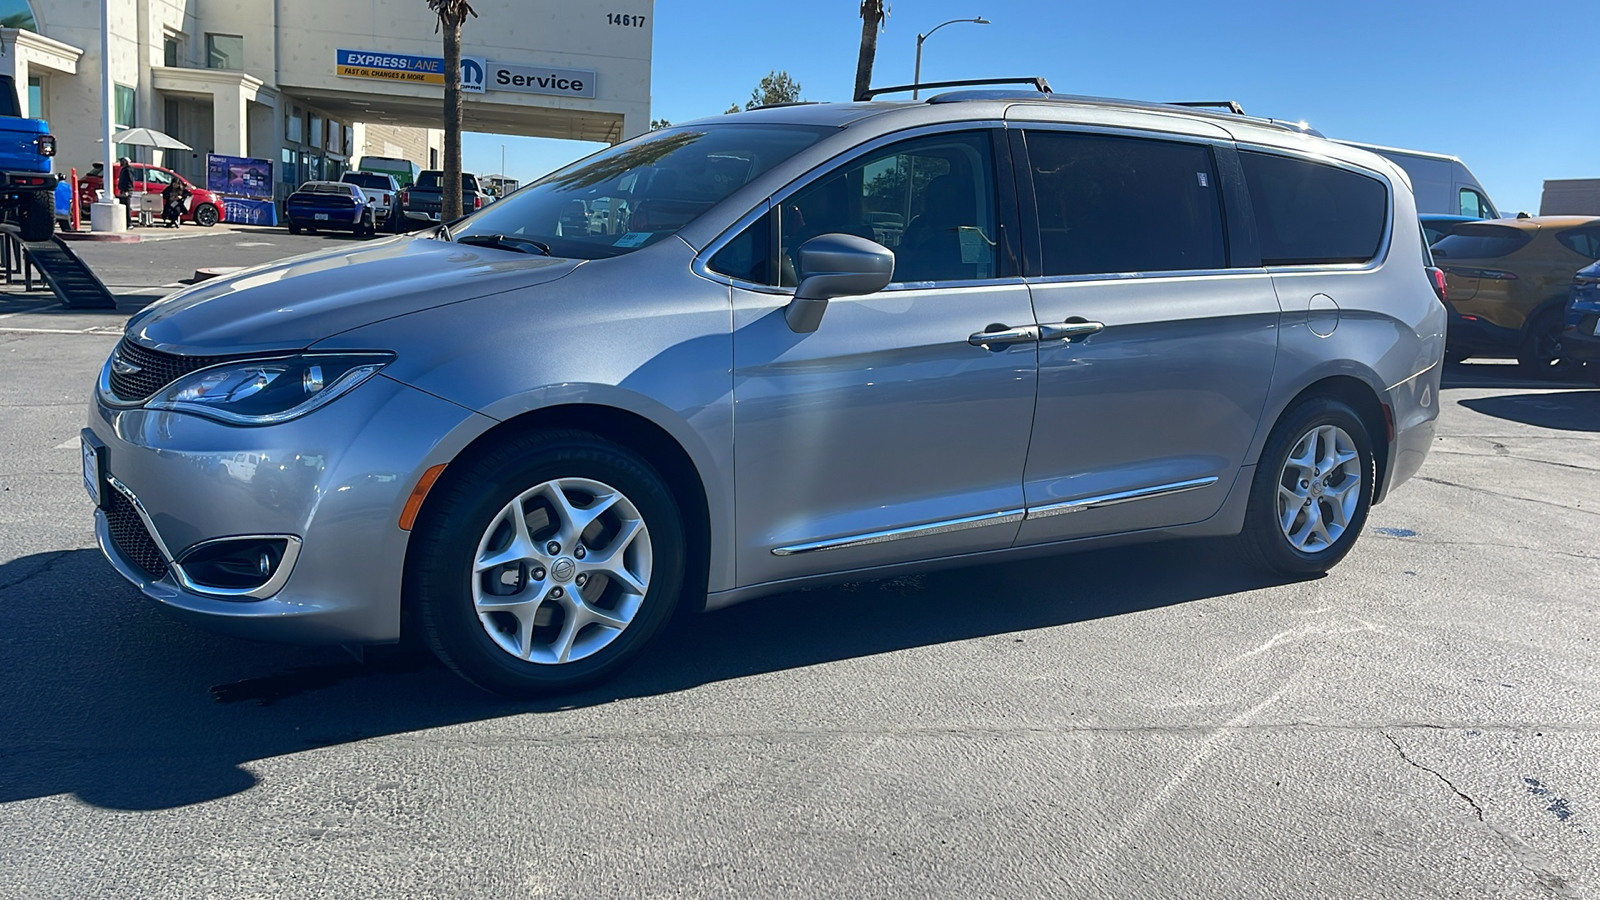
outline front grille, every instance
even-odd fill
[[[167,563],[132,503],[119,491],[107,485],[105,489],[108,496],[104,510],[112,543],[128,559],[154,579],[159,579],[165,576],[168,570]]]
[[[194,371],[224,361],[228,357],[212,356],[184,356],[152,350],[138,345],[124,337],[114,352],[110,381],[112,392],[120,401],[135,402],[144,400],[182,376]],[[119,371],[118,360],[128,365],[122,368],[136,367],[136,371]]]

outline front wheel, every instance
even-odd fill
[[[23,196],[20,214],[19,230],[21,239],[29,242],[46,241],[50,239],[55,227],[55,203],[53,194],[43,191],[36,191]]]
[[[1350,551],[1368,516],[1376,478],[1371,440],[1359,416],[1346,404],[1330,397],[1314,397],[1291,409],[1273,430],[1263,450],[1252,482],[1242,542],[1248,556],[1260,567],[1285,575],[1300,577],[1325,573]]]
[[[445,664],[479,687],[508,696],[532,696],[571,690],[610,676],[633,660],[670,618],[682,585],[686,547],[680,513],[671,491],[651,465],[631,450],[583,431],[549,430],[516,436],[475,458],[453,464],[432,494],[414,533],[406,571],[406,600],[418,613],[426,641]]]
[[[208,204],[203,204],[194,210],[193,215],[194,222],[203,227],[213,227],[220,221],[220,216],[215,206]]]

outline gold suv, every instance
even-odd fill
[[[1551,216],[1467,223],[1456,226],[1431,248],[1436,262],[1446,273],[1451,316],[1446,355],[1457,361],[1473,355],[1511,355],[1532,372],[1551,374],[1564,367],[1559,346],[1565,303],[1576,271],[1600,259],[1600,218]]]

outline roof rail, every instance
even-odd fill
[[[1236,115],[1245,115],[1243,108],[1237,101],[1228,100],[1224,101],[1171,101],[1165,105],[1195,108],[1214,108],[1225,109]]]
[[[890,93],[900,93],[914,90],[995,85],[1030,84],[1041,94],[1053,93],[1047,80],[1041,76],[1029,77],[977,79],[912,84],[870,89],[863,92],[855,99],[859,101],[868,100],[878,95]]]

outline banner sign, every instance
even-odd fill
[[[273,226],[278,224],[276,204],[269,200],[262,200],[225,197],[223,201],[226,222],[232,224],[258,225]]]
[[[488,87],[493,90],[585,98],[595,98],[595,70],[572,69],[522,65],[491,61],[488,65]]]
[[[442,57],[420,56],[360,50],[337,49],[336,74],[343,77],[376,79],[443,86],[445,82],[445,63]],[[474,57],[462,57],[462,88],[463,92],[482,93],[485,89],[486,60]]]
[[[260,199],[271,199],[273,195],[273,164],[271,160],[207,154],[207,169],[206,188],[213,192],[230,195]]]

